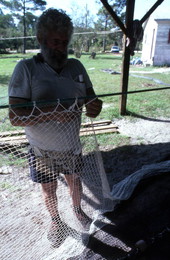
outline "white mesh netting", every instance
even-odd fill
[[[108,221],[102,216],[102,212],[113,210],[113,201],[109,198],[110,194],[109,185],[105,174],[93,127],[87,128],[91,130],[85,130],[87,126],[91,125],[90,119],[86,117],[85,113],[77,106],[76,101],[70,109],[66,109],[58,102],[55,106],[37,105],[25,109],[25,115],[21,112],[22,106],[1,109],[0,117],[0,165],[1,191],[0,195],[1,209],[0,232],[0,259],[7,260],[27,260],[31,259],[42,260],[65,260],[73,256],[77,256],[82,253],[88,242],[89,235],[104,225]],[[12,121],[10,122],[8,114],[9,109]]]

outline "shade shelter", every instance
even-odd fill
[[[104,6],[124,33],[124,40],[123,57],[122,72],[121,89],[122,93],[120,101],[120,114],[125,116],[126,112],[127,95],[128,87],[129,70],[130,56],[134,55],[134,51],[137,41],[142,39],[142,25],[149,17],[154,11],[164,0],[158,0],[143,17],[140,21],[138,20],[133,21],[135,6],[135,0],[128,0],[126,6],[126,15],[125,26],[116,14],[110,5],[109,5],[107,0],[100,0],[103,4]]]

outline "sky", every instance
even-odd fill
[[[46,8],[50,8],[51,7],[59,9],[62,9],[66,11],[68,15],[72,17],[76,16],[76,14],[75,10],[80,10],[81,14],[82,14],[85,9],[86,5],[89,10],[90,10],[90,14],[94,17],[95,17],[100,7],[103,6],[101,2],[97,5],[96,0],[52,0],[46,0],[47,3]],[[136,0],[135,2],[135,6],[134,19],[138,19],[140,20],[145,14],[157,1],[158,0]],[[170,0],[164,0],[162,4],[158,6],[158,7],[154,12],[152,15],[156,18],[166,18],[170,19]],[[40,12],[36,12],[36,15],[40,15],[42,13]],[[3,9],[4,13],[7,13],[4,11]]]
[[[87,4],[88,9],[92,12],[93,15],[96,15],[97,12],[100,7],[101,6],[97,4],[95,0],[77,0],[79,1],[73,0],[65,0],[61,1],[51,0],[46,0],[47,4],[47,6],[45,7],[50,8],[50,7],[59,8],[65,10],[68,14],[72,13],[72,8],[74,8],[74,6],[78,6],[81,9],[85,8],[86,4]]]
[[[88,8],[93,15],[95,15],[102,4],[103,3],[98,4],[97,5],[95,0],[77,0],[79,1],[73,0],[65,0],[61,1],[51,0],[46,0],[47,4],[47,8],[53,7],[55,8],[59,8],[65,10],[68,14],[72,14],[72,8],[77,5],[80,9],[81,10],[85,7],[87,3]],[[135,4],[135,8],[134,19],[138,19],[140,20],[145,14],[157,1],[158,0],[136,0]],[[164,0],[164,2],[160,5],[158,7],[154,12],[153,14],[154,18],[169,18],[170,20],[170,0]]]

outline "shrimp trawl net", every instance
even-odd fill
[[[105,173],[97,143],[95,134],[92,125],[88,131],[85,131],[84,127],[93,123],[87,118],[83,109],[78,107],[75,101],[72,107],[66,108],[58,101],[54,106],[54,104],[47,108],[48,105],[40,105],[35,104],[31,107],[25,109],[25,115],[19,112],[21,108],[14,108],[4,109],[0,121],[0,149],[1,193],[0,197],[1,203],[1,211],[0,232],[1,242],[0,255],[1,259],[7,260],[19,259],[26,260],[33,259],[50,260],[55,259],[60,260],[64,260],[82,253],[88,242],[89,236],[107,222],[102,213],[113,209],[113,202],[110,198],[110,191],[108,182]],[[8,114],[10,112],[12,116],[12,121],[10,122]]]

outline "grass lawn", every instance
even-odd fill
[[[104,94],[120,92],[121,90],[121,74],[111,74],[101,71],[104,69],[110,69],[116,72],[121,72],[122,60],[120,55],[105,55],[97,55],[95,60],[89,59],[87,55],[81,59],[86,68],[95,88],[96,94]],[[127,104],[127,109],[129,112],[137,114],[148,117],[157,117],[161,116],[168,117],[170,114],[170,106],[169,102],[170,98],[170,89],[164,90],[149,92],[130,94],[128,95]],[[129,91],[166,87],[166,86],[156,83],[152,79],[160,80],[164,83],[169,84],[170,88],[170,72],[166,73],[156,73],[148,74],[148,70],[149,71],[153,70],[153,67],[131,66],[130,70],[144,72],[139,74],[135,73],[141,77],[139,78],[132,76],[134,73],[130,72],[129,79],[129,84],[128,89]],[[110,96],[102,98],[102,99],[106,108],[100,116],[107,117],[107,119],[112,119],[115,117],[119,117],[119,108],[120,96]],[[146,77],[148,78],[141,78]]]

